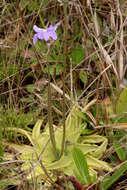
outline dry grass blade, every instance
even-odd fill
[[[113,65],[111,64],[109,65],[96,77],[85,89],[80,95],[78,98],[78,100],[82,97],[89,88],[97,81],[100,77],[101,76]]]
[[[119,77],[122,82],[124,70],[123,57],[124,52],[123,51],[123,18],[120,8],[119,1],[117,0],[117,8],[118,10],[117,11],[120,18],[120,32],[119,45],[120,43],[119,48],[119,52],[118,61],[119,73]]]
[[[110,11],[111,18],[110,16],[111,26],[111,30],[114,31],[115,31],[116,24],[115,23],[115,17],[111,6],[111,13]]]
[[[98,23],[96,9],[93,16],[94,20],[94,24],[95,28],[96,36],[99,41],[101,41],[100,34],[100,27]]]
[[[94,36],[95,39],[97,43],[101,53],[102,53],[103,56],[107,65],[112,65],[114,72],[117,78],[118,81],[119,77],[116,69],[112,61],[110,56],[104,48],[100,41]]]

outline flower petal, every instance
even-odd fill
[[[60,22],[56,23],[56,25],[54,26],[54,30],[58,29],[57,28],[60,24]]]
[[[59,24],[58,22],[55,26],[50,25],[47,29],[48,33],[50,31],[55,31],[57,28]]]
[[[51,25],[47,28],[47,32],[54,31],[54,27]]]
[[[43,31],[38,33],[37,32],[38,37],[40,40],[44,39],[44,32]]]
[[[38,32],[42,32],[44,30],[40,28],[35,25],[34,24],[33,29],[34,31],[38,33]]]
[[[37,42],[38,38],[37,34],[35,34],[33,38],[33,43],[35,44]]]
[[[46,40],[44,41],[48,41],[50,37],[49,33],[46,31],[47,32],[43,32],[43,38]]]
[[[54,40],[57,40],[57,36],[56,32],[52,31],[54,32],[50,32],[49,36]]]

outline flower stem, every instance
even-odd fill
[[[48,69],[48,118],[49,130],[50,138],[53,148],[54,153],[57,160],[59,158],[56,148],[55,136],[53,128],[52,119],[52,111],[51,96],[51,90],[50,79],[51,81],[50,72],[50,66],[49,62],[47,63]]]
[[[66,118],[65,114],[66,110],[65,103],[65,81],[66,67],[67,51],[67,38],[66,40],[67,36],[67,23],[68,25],[67,16],[67,4],[65,1],[64,5],[64,9],[65,21],[64,38],[64,53],[63,58],[64,56],[63,63],[63,73],[62,77],[63,87],[63,135],[62,139],[61,150],[60,156],[61,158],[64,152],[65,146],[66,130],[65,116]]]

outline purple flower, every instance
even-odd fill
[[[58,22],[55,26],[50,25],[47,29],[42,29],[40,28],[35,25],[34,25],[33,29],[36,33],[33,38],[33,43],[35,44],[39,38],[41,41],[43,38],[46,42],[47,41],[51,38],[54,40],[57,40],[57,36],[56,32],[55,32],[59,24]]]

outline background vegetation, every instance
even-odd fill
[[[105,189],[126,189],[127,187],[127,113],[127,75],[126,71],[127,67],[127,37],[126,33],[127,29],[127,1],[121,0],[69,0],[4,0],[0,2],[0,166],[0,189],[60,189]],[[39,179],[36,175],[29,177],[29,172],[23,169],[28,166],[23,164],[24,160],[28,160],[35,156],[31,151],[35,148],[38,154],[37,141],[42,136],[46,137],[38,145],[44,146],[43,143],[47,138],[55,133],[56,135],[56,149],[59,145],[59,141],[63,138],[63,144],[76,143],[77,147],[70,149],[66,152],[63,146],[63,154],[68,154],[67,164],[71,160],[76,165],[74,169],[70,164],[67,171],[63,165],[67,162],[64,160],[45,170],[37,154],[36,161],[40,161],[41,168],[44,173]],[[50,24],[54,25],[59,22],[60,23],[56,31],[58,39],[47,44],[44,40],[39,40],[34,46],[33,41],[34,32],[32,27],[36,25],[41,28],[47,28]],[[99,159],[98,164],[98,168],[95,169],[96,175],[91,174],[90,166],[88,159],[89,155]],[[58,129],[58,134],[51,130],[51,133],[47,132],[49,121],[54,124],[54,129]],[[90,144],[87,157],[83,147],[81,150],[81,143]],[[77,168],[77,174],[73,175],[68,175],[69,170],[71,174],[75,168]],[[24,159],[24,153],[29,153],[30,158]],[[72,134],[76,127],[77,133]],[[52,152],[47,148],[47,154]],[[59,132],[60,126],[64,131]],[[104,169],[101,163],[106,164]],[[24,150],[21,158],[21,150]],[[57,152],[61,153],[61,148]],[[42,151],[40,146],[39,153]],[[51,91],[49,94],[49,86]]]

